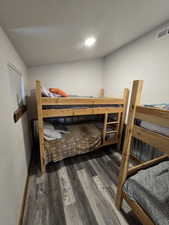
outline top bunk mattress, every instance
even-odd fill
[[[127,194],[130,199],[133,200],[138,203],[151,218],[154,222],[157,225],[168,225],[169,223],[169,206],[168,208],[169,202],[169,161],[165,161],[163,162],[162,162],[157,165],[147,169],[141,170],[133,176],[130,177],[126,182],[123,187],[123,191]]]
[[[66,96],[70,98],[69,100],[82,100],[80,104],[79,102],[81,101],[77,101],[77,104],[67,104],[69,103],[64,104],[64,101],[62,101],[65,97],[62,96],[51,92],[47,89],[43,87],[42,90],[42,100],[44,96],[45,97],[50,99],[53,98],[57,98],[59,102],[60,101],[60,99],[63,104],[59,104],[53,105],[55,104],[49,104],[48,106],[48,102],[47,100],[45,105],[43,105],[43,109],[65,109],[76,108],[80,109],[85,108],[94,108],[101,107],[99,108],[116,107],[120,107],[123,105],[119,104],[111,104],[111,101],[109,104],[106,100],[105,105],[103,101],[102,104],[100,101],[96,102],[98,101],[95,102],[95,100],[100,99],[98,100],[103,99],[101,100],[105,99],[102,97],[86,96],[70,95]],[[85,104],[89,102],[86,102],[87,100],[92,103],[89,104]],[[100,102],[101,104],[99,104]],[[57,103],[57,100],[56,101]]]
[[[97,104],[93,105],[47,105],[43,106],[43,109],[68,109],[72,108],[70,109],[74,108],[76,109],[95,108],[102,108],[121,107],[121,105],[113,104],[112,105],[108,104]]]

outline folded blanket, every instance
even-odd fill
[[[68,132],[68,131],[57,129],[55,129],[54,125],[50,124],[51,123],[44,122],[44,136],[45,140],[51,141],[52,140],[60,139],[62,138],[62,134],[64,134]]]

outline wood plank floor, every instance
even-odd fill
[[[53,163],[48,166],[46,174],[41,176],[38,169],[34,167],[32,168],[29,180],[27,197],[23,221],[23,225],[129,225],[141,225],[131,211],[127,204],[123,204],[124,208],[123,212],[119,212],[116,208],[114,202],[121,156],[116,151],[109,147],[86,154],[64,160],[58,163]]]

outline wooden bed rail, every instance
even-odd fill
[[[169,110],[165,110],[157,108],[149,107],[137,106],[136,109],[135,118],[146,121],[152,123],[162,126],[167,127],[169,128]]]
[[[130,176],[132,175],[141,169],[145,169],[151,166],[155,165],[160,162],[168,158],[168,155],[163,155],[161,156],[156,158],[142,163],[138,165],[128,169],[128,174],[126,175]]]
[[[54,98],[42,97],[42,105],[98,105],[96,104],[105,105],[112,105],[112,103],[115,104],[124,104],[124,99],[112,98],[108,97],[104,98],[103,97],[97,98],[72,98],[74,97]]]
[[[123,107],[107,107],[101,108],[103,107],[98,107],[96,108],[82,108],[76,109],[78,108],[68,109],[44,109],[42,110],[44,119],[45,118],[56,117],[74,116],[87,115],[95,115],[108,113],[122,113],[123,111]]]
[[[123,197],[127,202],[130,206],[135,214],[136,214],[138,218],[141,222],[141,224],[148,225],[155,225],[151,219],[141,207],[134,201],[128,198],[128,197],[123,191]]]
[[[99,97],[104,97],[105,96],[104,89],[105,88],[101,88],[99,93]]]
[[[121,138],[125,120],[128,101],[129,91],[126,87],[124,90],[122,98],[116,98],[104,97],[104,89],[100,89],[100,93],[98,98],[70,98],[72,97],[56,98],[42,97],[42,87],[40,81],[36,81],[36,97],[37,103],[38,125],[39,135],[40,157],[40,161],[41,171],[43,174],[46,170],[45,162],[44,131],[44,127],[43,118],[60,117],[71,116],[88,115],[92,115],[103,114],[108,119],[108,114],[115,113],[117,114],[118,120],[113,124],[117,124],[116,129],[111,131],[115,133],[115,137],[113,141],[105,141],[105,137],[108,132],[106,131],[107,125],[112,124],[106,120],[106,126],[104,123],[103,138],[103,146],[113,144],[117,144],[120,149]],[[52,106],[57,105],[61,106],[67,105],[71,106],[76,105],[91,105],[94,107],[74,108],[67,108],[57,109],[53,108],[49,109],[45,109],[44,106]],[[97,105],[110,105],[109,107],[107,106],[98,107]],[[118,107],[112,106],[114,105],[121,105]]]

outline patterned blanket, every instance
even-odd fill
[[[129,197],[131,199],[138,203],[152,219],[155,225],[168,225],[169,223],[169,206],[168,208],[169,202],[169,161],[164,161],[166,162],[162,162],[155,166],[151,167],[150,168],[141,170],[138,172],[133,176],[129,177],[123,187],[123,190]]]
[[[52,161],[54,162],[59,161],[65,158],[70,157],[84,153],[92,151],[100,145],[101,143],[102,130],[98,128],[95,124],[91,123],[83,123],[81,124],[67,125],[68,132],[61,137],[63,138],[50,141],[45,140],[45,161],[46,165],[47,163]]]

